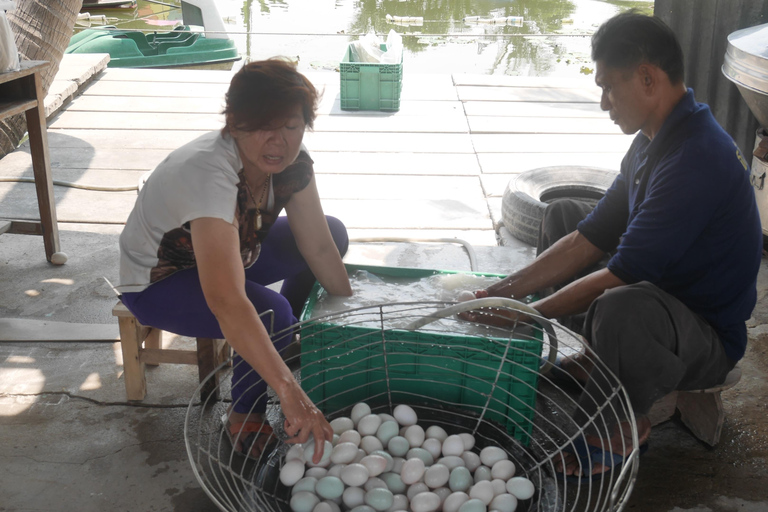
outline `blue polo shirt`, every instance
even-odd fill
[[[651,142],[642,132],[637,135],[622,162],[620,174],[591,214],[578,225],[578,230],[593,244],[606,252],[617,249],[607,268],[627,284],[648,281],[674,296],[707,321],[716,330],[730,359],[737,361],[743,357],[747,343],[746,324],[756,303],[756,280],[762,253],[762,230],[747,163],[732,139],[717,123],[707,105],[695,102],[693,90],[689,90],[665,121],[657,136]]]

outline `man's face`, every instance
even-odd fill
[[[644,78],[639,71],[639,67],[627,69],[619,69],[607,67],[602,61],[597,60],[595,82],[602,89],[601,104],[601,109],[609,112],[610,117],[620,128],[624,134],[633,134],[644,128],[648,120],[650,112],[646,102],[647,98],[643,85]]]

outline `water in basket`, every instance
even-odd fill
[[[585,350],[579,335],[532,313],[527,323],[519,323],[512,329],[489,328],[486,336],[446,333],[445,323],[465,324],[455,313],[488,305],[501,306],[498,310],[534,312],[530,307],[509,299],[481,299],[463,303],[393,303],[354,309],[302,322],[293,327],[294,341],[281,352],[284,359],[308,394],[329,420],[350,414],[351,407],[364,400],[374,412],[392,414],[395,406],[408,403],[417,413],[421,427],[438,425],[450,434],[469,433],[476,437],[475,452],[490,444],[504,449],[517,468],[516,475],[530,479],[536,488],[533,498],[519,502],[517,511],[622,511],[635,483],[639,455],[634,416],[624,389],[617,383],[599,396],[592,396],[597,412],[583,425],[573,421],[581,388],[574,379],[573,386],[559,387],[548,376],[550,364],[541,362]],[[185,425],[185,441],[193,471],[208,496],[223,511],[290,511],[291,490],[279,482],[278,475],[288,449],[279,402],[271,390],[267,418],[274,431],[258,461],[235,452],[222,426],[232,405],[230,395],[232,367],[225,364],[207,379],[217,379],[216,392],[201,400],[202,382],[189,404]],[[563,460],[562,450],[589,433],[608,439],[618,421],[629,421],[633,447],[624,464],[579,485],[566,479],[556,468]],[[440,329],[429,328],[439,318]]]

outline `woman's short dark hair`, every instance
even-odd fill
[[[224,112],[227,122],[222,132],[226,133],[231,129],[246,131],[253,131],[270,128],[275,121],[287,115],[293,107],[300,105],[306,126],[311,129],[316,115],[318,96],[316,89],[306,77],[297,71],[295,64],[283,58],[274,58],[266,60],[252,62],[245,65],[233,77],[225,97],[226,103]]]
[[[671,83],[675,85],[681,83],[684,77],[684,65],[683,54],[679,41],[670,27],[657,17],[640,14],[633,9],[615,16],[602,24],[592,37],[592,61],[602,61],[608,68],[625,69],[647,62],[660,68],[667,74]]]

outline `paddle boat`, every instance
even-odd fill
[[[137,68],[217,68],[231,69],[234,62],[240,59],[235,43],[229,37],[213,0],[181,0],[183,24],[168,32],[143,33],[138,31],[122,30],[112,26],[83,30],[72,37],[65,53],[71,54],[82,53],[106,53],[110,55],[109,67]]]

